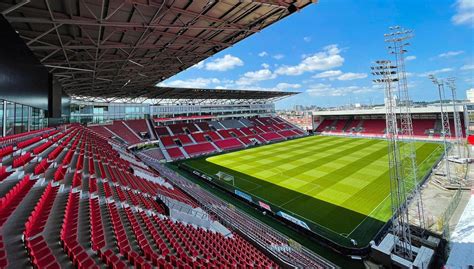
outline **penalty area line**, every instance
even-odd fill
[[[385,202],[386,199],[390,197],[390,194],[386,196],[372,211],[357,225],[348,235],[348,237],[361,225],[371,216],[373,212],[378,209],[381,204]]]

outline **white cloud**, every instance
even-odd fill
[[[311,77],[314,78],[327,78],[339,76],[343,74],[342,71],[338,70],[329,70],[317,74]]]
[[[205,64],[205,66],[206,70],[217,71],[225,71],[230,70],[238,66],[243,66],[244,62],[240,59],[237,57],[228,54],[223,56],[225,57],[219,58]]]
[[[312,78],[326,78],[330,80],[339,80],[343,81],[359,79],[366,78],[368,75],[365,73],[354,73],[350,72],[344,73],[342,71],[338,70],[328,70],[330,71],[325,71],[312,76]]]
[[[472,27],[474,27],[474,1],[470,0],[457,0],[456,5],[455,3],[456,9],[456,14],[451,18],[452,22],[456,25],[466,25]]]
[[[426,72],[418,75],[420,77],[426,77],[430,75],[431,74],[435,75],[436,74],[450,72],[454,70],[453,68],[441,68],[443,69],[439,69]]]
[[[305,91],[311,96],[320,97],[328,96],[332,97],[336,97],[345,96],[349,94],[361,94],[373,92],[377,91],[377,88],[371,87],[348,86],[344,87],[332,87],[332,85],[319,83],[311,86]]]
[[[205,60],[201,61],[196,64],[192,66],[191,67],[191,68],[202,69],[205,65],[205,61],[203,61]]]
[[[283,66],[274,71],[278,74],[283,75],[291,75],[293,76],[300,75],[306,72],[318,71],[322,71],[341,66],[344,62],[344,58],[339,55],[341,51],[337,45],[331,45],[324,47],[323,51],[314,54],[306,57],[297,65],[291,66]]]
[[[237,86],[238,85],[250,85],[255,83],[256,82],[273,79],[277,77],[277,75],[268,69],[260,69],[262,70],[247,72],[236,81]]]
[[[277,55],[273,55],[272,57],[277,60],[283,59],[285,56],[282,54],[275,54]]]
[[[442,53],[437,56],[440,58],[447,58],[456,56],[464,53],[464,51],[447,51],[449,52]]]
[[[258,56],[260,57],[264,57],[268,55],[269,54],[265,51],[263,51],[259,53]]]
[[[282,91],[292,89],[296,89],[301,88],[301,85],[299,84],[283,83],[278,83],[275,88]]]
[[[250,85],[239,88],[243,90],[263,91],[287,91],[291,89],[297,89],[301,88],[301,85],[299,84],[282,83],[278,83],[276,86],[272,87],[262,87],[254,85]]]
[[[367,77],[368,75],[365,73],[357,73],[347,72],[349,73],[345,73],[337,77],[338,80],[340,80],[344,81],[349,80],[362,79]]]
[[[306,42],[310,42],[312,40],[310,36],[306,36],[302,39]]]
[[[474,64],[469,64],[467,65],[463,65],[461,68],[460,66],[460,70],[473,70],[474,68]]]
[[[217,84],[221,82],[219,79],[215,78],[203,78],[199,77],[199,78],[190,79],[186,80],[176,80],[161,82],[156,86],[167,87],[190,88],[206,88],[210,86],[212,84]]]
[[[411,61],[416,59],[416,56],[411,55],[409,56],[408,56],[404,59],[407,61]]]
[[[267,63],[263,63],[261,66],[265,69],[268,69],[270,67]]]

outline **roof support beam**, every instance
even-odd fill
[[[235,31],[250,32],[254,33],[259,31],[255,29],[238,29],[240,28],[226,26],[226,27],[199,26],[193,25],[186,26],[157,24],[151,25],[145,25],[141,23],[129,22],[114,22],[108,21],[98,22],[94,20],[87,20],[83,18],[77,19],[56,19],[53,21],[50,19],[45,18],[23,17],[19,17],[9,16],[5,18],[12,23],[35,23],[42,24],[61,23],[67,25],[76,25],[97,26],[101,26],[106,27],[110,26],[114,27],[123,27],[139,29],[177,29],[200,30],[223,31]]]
[[[21,7],[26,4],[30,3],[30,0],[22,0],[22,1],[2,11],[2,15],[5,16],[9,13]]]
[[[27,43],[28,47],[30,45],[41,38],[53,31],[62,26],[64,24],[58,24],[56,25],[48,30],[49,31],[44,32],[38,36],[33,39],[32,39],[28,42]]]

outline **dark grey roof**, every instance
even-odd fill
[[[241,90],[219,89],[176,88],[168,87],[152,87],[139,90],[132,90],[120,97],[115,93],[95,95],[91,92],[92,96],[83,97],[77,96],[76,100],[112,102],[114,101],[129,102],[150,102],[156,104],[253,104],[272,102],[300,93],[299,92],[265,91]]]
[[[39,59],[54,75],[61,83],[68,94],[75,96],[125,96],[148,90],[154,95],[156,84],[257,32],[271,24],[310,4],[310,0],[251,1],[247,0],[201,0],[189,1],[129,0],[36,0],[29,1],[0,0],[0,10]]]

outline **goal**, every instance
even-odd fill
[[[228,182],[232,182],[232,185],[235,186],[234,176],[224,172],[220,171],[215,175],[219,178],[217,179],[223,180]]]

